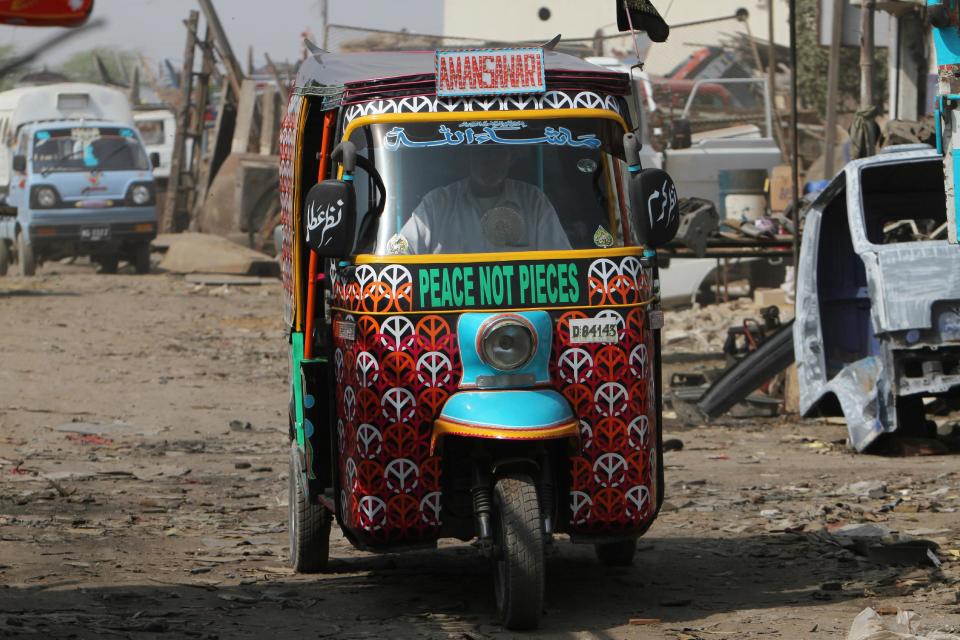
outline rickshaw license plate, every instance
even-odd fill
[[[617,343],[619,339],[618,318],[574,318],[569,321],[570,343],[575,344],[600,343]]]
[[[110,237],[110,226],[99,226],[97,227],[81,227],[80,234],[81,240],[90,241],[99,241],[108,240]]]

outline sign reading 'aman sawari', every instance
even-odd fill
[[[539,48],[511,48],[503,49],[436,51],[436,94],[441,97],[535,93],[543,93],[546,89],[543,49]]]

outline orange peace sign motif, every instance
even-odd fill
[[[642,341],[643,337],[643,333],[647,325],[647,316],[645,307],[635,307],[630,310],[627,315],[627,329],[634,332]]]
[[[414,497],[408,494],[401,494],[390,498],[387,504],[387,521],[389,527],[402,530],[407,530],[417,526],[420,518],[419,501]]]
[[[363,311],[374,312],[383,312],[389,309],[391,302],[391,290],[388,285],[378,280],[369,283],[364,287],[361,302],[361,307]]]
[[[361,315],[356,322],[357,336],[357,344],[361,345],[362,349],[369,350],[374,345],[375,337],[380,331],[380,326],[374,317],[366,315]]]
[[[380,409],[380,398],[371,388],[360,388],[356,394],[356,413],[358,422],[370,423],[374,423],[378,420]]]
[[[392,292],[391,297],[392,306],[393,310],[400,312],[409,312],[413,309],[412,296],[413,286],[411,282],[400,283]]]
[[[381,494],[384,490],[383,465],[375,460],[363,460],[356,466],[355,486],[356,484],[355,492],[363,494]]]
[[[381,363],[381,375],[384,382],[388,387],[398,387],[407,385],[413,380],[415,369],[415,364],[413,358],[408,354],[402,351],[395,351],[387,354],[383,359]]]
[[[594,451],[600,453],[620,451],[625,438],[626,425],[621,419],[608,417],[602,419],[597,422],[593,430],[593,435]]]
[[[560,316],[556,323],[555,333],[556,337],[563,346],[570,345],[570,333],[569,328],[570,324],[570,320],[575,318],[580,319],[588,317],[585,313],[580,311],[569,311]]]
[[[623,374],[624,365],[626,361],[626,357],[622,349],[618,346],[613,345],[609,345],[600,349],[593,358],[594,362],[594,369],[597,381],[611,381],[618,380]]]
[[[626,505],[625,504],[623,491],[617,488],[610,487],[598,491],[593,497],[593,507],[591,511],[591,519],[607,522],[616,522],[623,518]]]
[[[450,329],[449,325],[445,319],[438,315],[426,315],[417,322],[415,329],[418,341],[425,350],[430,351],[437,351],[441,349],[441,340],[450,334]]]
[[[421,476],[421,485],[425,491],[437,491],[440,489],[441,469],[440,463],[442,458],[435,456],[431,456],[426,458],[420,466]]]
[[[575,416],[585,416],[589,413],[593,403],[593,395],[589,387],[583,384],[572,384],[563,389],[563,395],[571,404],[574,410]]]
[[[346,382],[353,382],[356,369],[356,353],[351,349],[345,349],[343,356],[343,377]]]
[[[383,447],[389,457],[394,458],[412,458],[416,456],[419,437],[417,428],[410,424],[404,423],[395,423],[387,427],[383,434]]]
[[[359,301],[362,293],[360,286],[357,282],[350,282],[345,287],[345,306],[352,310],[357,310],[359,306]]]
[[[444,389],[440,387],[424,388],[419,395],[419,415],[422,420],[432,422],[440,413],[444,404],[449,396],[449,393]]]
[[[571,488],[580,491],[588,491],[592,486],[592,464],[585,458],[580,456],[571,458]]]
[[[609,303],[609,291],[607,282],[593,277],[588,277],[587,281],[588,287],[588,300],[591,305],[601,305]]]
[[[637,295],[636,284],[631,277],[624,275],[617,275],[612,278],[608,286],[608,292],[615,303],[624,304],[630,304],[637,302]]]
[[[631,483],[636,484],[641,484],[646,482],[647,454],[645,450],[640,450],[629,453],[626,458],[628,466],[628,477]]]
[[[644,378],[639,378],[630,388],[630,399],[631,405],[635,412],[641,414],[647,413],[648,409],[648,381]]]

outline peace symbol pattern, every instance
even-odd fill
[[[415,316],[396,315],[376,316],[372,312],[407,310],[411,304],[412,282],[409,271],[401,265],[390,265],[378,271],[367,265],[359,265],[349,281],[334,276],[332,280],[336,306],[347,311],[335,311],[333,321],[355,324],[354,340],[334,337],[334,363],[338,418],[339,474],[342,491],[340,519],[370,544],[428,541],[437,538],[442,524],[440,458],[429,454],[432,425],[450,394],[457,389],[463,373],[455,336],[456,316],[437,315]]]
[[[654,399],[650,391],[655,383],[652,363],[653,341],[642,302],[651,297],[651,276],[635,256],[620,259],[602,258],[592,262],[587,271],[588,302],[599,305],[636,305],[608,308],[598,312],[572,311],[554,314],[555,328],[551,360],[551,377],[555,386],[569,401],[580,419],[581,454],[571,459],[569,506],[572,530],[584,533],[620,532],[640,528],[652,518],[657,496],[656,420]],[[572,344],[570,340],[570,319],[588,317],[616,320],[619,340],[616,344]]]
[[[281,228],[282,236],[281,259],[281,268],[283,288],[283,317],[287,325],[293,325],[293,310],[294,270],[292,262],[293,252],[293,188],[295,151],[297,130],[301,109],[305,101],[303,97],[292,95],[289,100],[286,112],[282,118],[278,137],[279,149],[279,191],[281,210]]]

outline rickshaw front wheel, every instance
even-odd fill
[[[544,580],[543,536],[538,495],[535,483],[527,475],[509,475],[498,479],[494,485],[495,527],[499,552],[495,565],[495,588],[498,611],[503,625],[512,630],[534,629],[538,626],[543,604]]]
[[[10,259],[10,252],[5,240],[0,237],[0,276],[4,276],[7,275]]]
[[[632,564],[637,548],[637,539],[631,539],[614,542],[595,544],[595,550],[597,557],[601,563],[607,566],[628,566]]]
[[[297,444],[294,440],[291,444],[288,484],[288,503],[289,517],[288,528],[291,566],[297,573],[312,573],[324,570],[327,566],[329,555],[329,541],[331,526],[331,515],[323,506],[312,503],[308,500],[303,482],[302,466]]]

